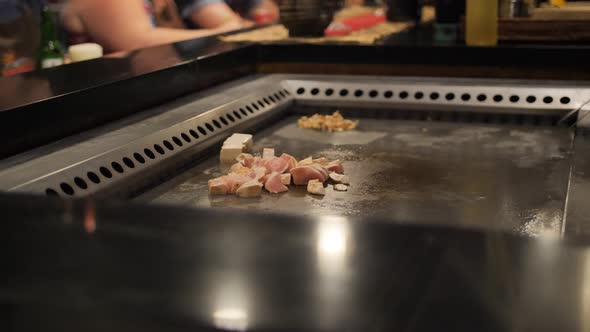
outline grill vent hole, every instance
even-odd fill
[[[185,133],[181,133],[181,136],[184,141],[188,143],[192,142],[191,141],[190,137]]]
[[[511,95],[513,96],[510,96],[509,100],[511,101],[509,102],[515,103],[519,101],[520,100],[519,96],[515,95]]]
[[[358,99],[358,97],[362,97],[364,93],[363,90],[359,90],[361,89],[357,90],[356,90],[354,94],[356,98],[357,97]]]
[[[545,96],[547,97],[544,97],[543,102],[547,104],[549,104],[553,102],[553,98],[549,96]]]
[[[144,148],[144,152],[147,157],[151,159],[155,159],[155,155],[151,150],[146,148],[145,150]]]
[[[76,177],[74,180],[74,183],[81,189],[86,190],[88,187],[87,183],[81,178],[80,177]]]
[[[154,148],[159,154],[164,155],[165,153],[165,151],[160,145],[156,144],[155,143]]]
[[[501,95],[494,95],[493,100],[496,102],[501,102],[503,100],[503,96]]]
[[[59,195],[54,189],[48,188],[47,190],[46,188],[46,192],[45,190],[47,196],[56,197],[60,196]]]
[[[315,96],[316,95],[319,93],[319,89],[318,88],[314,88],[311,90],[311,94]]]
[[[132,160],[127,157],[123,158],[123,160],[124,164],[128,166],[130,168],[134,168],[135,166],[135,165]]]
[[[174,147],[169,141],[165,140],[164,139],[163,144],[168,150],[173,151],[174,149]]]
[[[470,94],[465,93],[461,95],[461,99],[464,101],[469,101],[471,97]]]
[[[327,90],[326,88],[325,95],[328,96],[332,96],[334,92],[334,90],[330,88],[328,88]]]
[[[297,89],[297,94],[300,95],[304,94],[305,93],[305,89],[302,87],[301,87]]]
[[[484,102],[487,98],[488,97],[484,94],[480,94],[477,96],[477,100],[480,102]]]
[[[112,162],[111,165],[111,166],[116,172],[120,173],[124,173],[124,169],[123,168],[120,164],[116,162]]]
[[[88,172],[87,175],[88,179],[92,182],[96,184],[99,184],[101,182],[99,177],[98,176],[98,175],[93,172]]]
[[[447,93],[445,96],[446,100],[450,101],[454,99],[455,97],[454,93]]]
[[[214,132],[214,128],[213,127],[210,123],[206,123],[205,126],[210,132]]]
[[[402,91],[401,93],[400,91],[399,97],[402,99],[404,99],[408,97],[408,92],[404,91]]]
[[[392,91],[387,91],[384,93],[384,97],[388,99],[392,98],[394,94],[393,93]]]
[[[60,186],[60,187],[64,193],[71,196],[75,194],[74,190],[69,184],[65,183],[61,183]]]
[[[414,98],[418,100],[422,99],[424,97],[424,93],[419,91],[414,94]]]
[[[347,89],[344,89],[340,90],[340,96],[344,97],[348,95],[348,93],[349,93]]]
[[[101,167],[99,170],[102,175],[109,179],[112,178],[112,174],[110,170],[109,169],[105,167]]]
[[[430,95],[430,99],[433,100],[437,100],[439,97],[440,96],[438,92],[432,92]]]
[[[143,164],[145,163],[145,160],[142,155],[136,152],[136,153],[133,154],[135,160],[140,163]]]
[[[560,100],[561,104],[569,104],[570,102],[570,98],[568,97],[562,97]]]
[[[182,147],[183,145],[182,141],[178,138],[178,137],[174,136],[173,135],[172,140],[177,146]]]

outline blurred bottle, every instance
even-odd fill
[[[412,21],[419,22],[421,18],[421,5],[419,4],[419,0],[387,0],[387,19],[390,21]]]
[[[41,6],[40,0],[0,0],[0,76],[5,76],[14,75],[34,70],[40,37],[39,31]]]
[[[459,23],[461,18],[465,13],[465,0],[437,0],[435,8],[436,12],[436,15],[434,27],[434,39],[438,42],[453,42],[458,39]]]
[[[466,0],[466,13],[465,36],[466,44],[472,46],[493,46],[497,45],[498,39],[498,0]]]
[[[45,7],[42,12],[41,23],[41,43],[38,56],[38,69],[56,67],[64,64],[64,51],[61,43],[59,40],[57,30],[57,22],[56,13],[48,7]]]

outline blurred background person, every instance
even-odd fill
[[[242,22],[233,20],[214,28],[209,29],[187,30],[181,18],[177,7],[173,0],[69,0],[62,12],[62,23],[70,37],[70,43],[94,42],[99,44],[104,48],[106,53],[130,50],[202,37],[242,28],[246,25]]]
[[[279,19],[279,8],[275,2],[271,0],[176,0],[176,3],[184,19],[188,26],[196,28],[218,28],[228,24],[235,24],[232,22],[241,22],[246,25],[252,25],[256,22],[261,23],[270,23]]]

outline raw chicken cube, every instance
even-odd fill
[[[307,186],[307,191],[312,194],[319,195],[325,195],[325,189],[322,182],[321,182],[317,180],[310,180]]]
[[[297,160],[292,156],[285,153],[283,153],[280,158],[285,160],[289,162],[288,163],[289,167],[288,167],[287,171],[289,171],[294,168],[297,167]]]
[[[281,174],[277,173],[278,172],[274,172],[269,175],[268,176],[266,181],[264,185],[264,188],[271,193],[279,193],[283,192],[288,191],[288,189],[282,182],[281,178]]]
[[[243,184],[237,189],[236,193],[238,197],[247,198],[249,198],[260,197],[263,185],[259,181],[255,180],[250,181]]]
[[[280,174],[285,173],[289,168],[289,162],[288,160],[283,158],[274,157],[270,159],[270,160],[267,164],[267,168],[272,172],[276,172]]]
[[[281,174],[281,181],[284,185],[289,186],[291,183],[291,174],[287,173],[285,174]]]
[[[312,157],[308,157],[308,158],[302,160],[298,162],[297,166],[308,166],[314,163]]]
[[[338,184],[334,185],[334,190],[339,191],[348,191],[348,186],[347,186],[343,184]]]
[[[324,167],[330,172],[335,172],[340,174],[344,174],[344,169],[342,163],[339,161],[341,160],[335,160],[329,163]]]
[[[237,161],[246,167],[252,167],[255,159],[253,155],[245,153],[241,153],[236,159],[236,161]]]
[[[229,190],[228,185],[227,187],[226,177],[228,176],[223,176],[218,178],[212,179],[208,181],[209,193],[211,195],[224,195],[228,194]]]
[[[337,172],[331,172],[329,176],[334,182],[346,185],[350,184],[350,181],[348,176],[341,174],[335,173]]]
[[[312,165],[313,166],[303,166],[297,167],[291,170],[291,174],[293,178],[294,185],[307,185],[309,181],[314,180],[318,180],[323,183],[327,178],[327,174],[325,175]]]

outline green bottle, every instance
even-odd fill
[[[64,53],[63,48],[57,36],[56,16],[54,11],[47,7],[45,7],[42,12],[41,23],[41,43],[39,51],[37,67],[38,69],[49,68],[59,66],[64,64]]]

